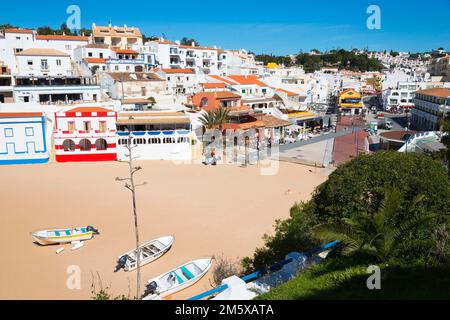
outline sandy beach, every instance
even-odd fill
[[[0,241],[1,245],[0,266],[0,299],[91,299],[92,275],[100,275],[104,286],[111,286],[110,292],[115,295],[134,293],[136,272],[113,272],[118,256],[134,247],[134,230],[130,192],[123,187],[123,182],[115,182],[115,176],[127,177],[127,164],[114,162],[99,163],[51,163],[40,165],[0,166]],[[258,166],[243,168],[231,165],[212,166],[194,165],[177,165],[169,161],[149,161],[136,163],[144,168],[137,175],[138,182],[145,181],[149,183],[138,190],[137,199],[141,242],[171,234],[176,238],[172,249],[160,259],[142,268],[142,289],[147,280],[190,260],[222,254],[233,259],[251,255],[257,247],[263,244],[262,237],[264,233],[272,233],[275,219],[289,217],[289,209],[296,201],[309,199],[314,187],[326,180],[326,174],[319,169],[288,163],[280,162],[278,174],[266,176],[261,175]],[[94,225],[102,234],[86,242],[84,247],[72,252],[70,244],[42,247],[33,243],[29,232],[42,229],[83,226]],[[184,299],[210,288],[210,272],[199,283],[169,298]],[[67,289],[68,266],[79,266],[81,271],[81,289]],[[54,252],[63,246],[66,250],[59,255]]]

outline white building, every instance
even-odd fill
[[[105,72],[100,74],[100,81],[102,89],[106,95],[113,99],[142,98],[147,99],[147,98],[166,93],[166,81],[155,73],[136,72]]]
[[[47,124],[47,120],[45,116],[42,112],[24,112],[20,113],[0,113],[0,165],[9,164],[47,163],[49,159],[49,154],[51,131],[51,125]]]
[[[428,89],[416,91],[416,95],[413,101],[415,106],[412,110],[411,117],[411,123],[415,128],[426,131],[437,131],[440,127],[440,120],[450,113],[450,88],[435,88],[431,89]]]
[[[196,75],[192,69],[161,69],[156,73],[166,80],[166,90],[168,94],[177,95],[186,95],[195,93],[198,89],[199,85],[199,82]]]
[[[129,27],[125,24],[123,27],[113,26],[110,24],[107,26],[98,26],[93,22],[92,29],[92,43],[97,44],[105,44],[112,48],[127,49],[131,49],[135,45],[142,45],[142,35],[139,28],[133,27]]]
[[[131,135],[132,144],[136,146],[133,150],[133,156],[137,157],[141,160],[180,160],[184,161],[192,159],[192,146],[195,136],[191,129],[190,118],[183,113],[175,112],[139,112],[135,113],[119,113],[117,121],[117,160],[127,160],[128,151],[126,147]]]
[[[61,77],[72,76],[71,58],[69,54],[53,49],[42,49],[30,48],[15,54],[16,58],[17,71],[15,75],[20,77],[25,76],[35,77],[52,76],[57,76]]]
[[[36,31],[28,29],[5,29],[0,35],[0,61],[2,61],[10,68],[12,73],[15,74],[17,70],[16,59],[16,54],[27,49],[54,49],[66,53],[72,58],[74,58],[74,50],[78,47],[87,45],[89,41],[89,37],[79,36],[53,35],[37,35]]]
[[[196,73],[200,75],[205,74],[218,74],[218,49],[209,47],[190,45],[181,45],[179,41],[173,42],[162,39],[154,41],[151,41],[145,44],[149,47],[149,51],[156,53],[157,65],[163,69],[174,69],[178,68],[183,69],[192,69],[196,71]]]
[[[55,113],[54,141],[55,149],[55,157],[58,162],[75,162],[98,161],[116,161],[116,127],[115,123],[116,119],[116,112],[100,107],[77,107],[77,108]]]

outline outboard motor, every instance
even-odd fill
[[[144,297],[148,295],[152,295],[157,293],[157,289],[158,287],[157,283],[154,281],[152,281],[152,282],[148,284],[144,293]]]
[[[98,230],[91,226],[87,226],[86,230],[89,232],[91,231],[92,232],[97,235],[99,235],[99,234]]]
[[[114,272],[118,272],[120,269],[125,268],[125,267],[127,260],[127,256],[125,255],[123,256],[121,256],[118,260],[116,268]]]

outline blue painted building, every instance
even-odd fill
[[[17,164],[44,163],[48,162],[50,154],[49,147],[49,138],[47,132],[46,119],[43,113],[39,112],[22,112],[20,113],[0,113],[0,165]]]

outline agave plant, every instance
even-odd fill
[[[423,195],[417,196],[412,203],[404,207],[402,201],[402,196],[399,190],[394,189],[386,192],[385,196],[377,211],[373,213],[365,211],[356,213],[352,218],[344,218],[341,222],[321,224],[314,229],[314,233],[321,238],[340,240],[344,245],[345,251],[363,251],[375,257],[381,262],[387,261],[402,242],[407,234],[414,231],[419,226],[436,217],[425,213],[421,204],[424,199]]]

